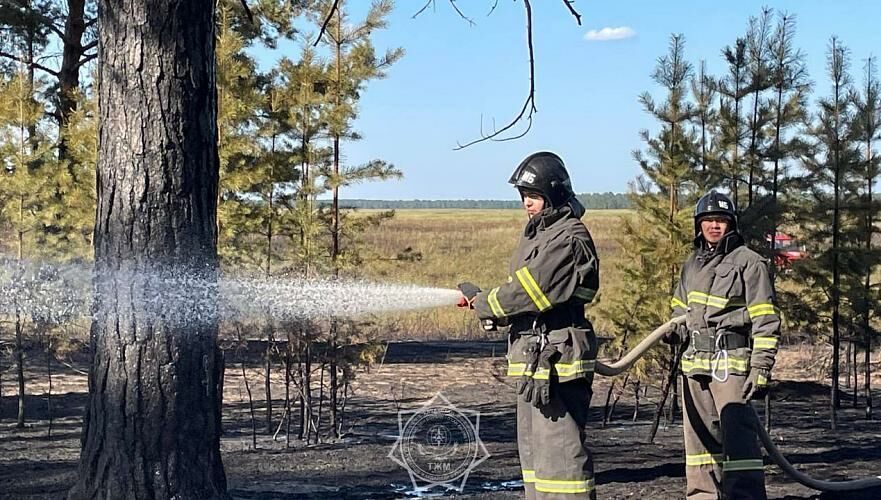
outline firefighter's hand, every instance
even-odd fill
[[[678,345],[684,343],[688,336],[688,327],[684,324],[674,324],[671,324],[661,341],[670,345]]]
[[[743,396],[744,400],[748,401],[752,399],[762,399],[767,391],[770,380],[770,374],[769,370],[758,368],[752,368],[743,386]]]
[[[459,307],[466,307],[473,308],[474,301],[477,295],[481,290],[479,287],[469,282],[465,282],[458,285],[457,286],[462,295],[457,305]]]
[[[542,408],[550,404],[551,400],[551,371],[559,356],[558,350],[550,344],[539,354],[538,361],[538,367],[534,376],[534,391],[532,401],[533,406],[537,408]]]

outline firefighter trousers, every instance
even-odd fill
[[[758,423],[753,410],[743,398],[742,391],[746,376],[730,374],[725,382],[701,375],[683,378],[683,404],[686,463],[686,497],[691,500],[719,499],[746,500],[766,499],[762,456],[758,441],[756,427]]]
[[[527,500],[572,500],[595,499],[593,464],[592,456],[587,447],[585,429],[592,394],[589,380],[581,379],[563,383],[555,383],[552,387],[550,404],[539,409],[517,397],[517,425],[518,447]]]

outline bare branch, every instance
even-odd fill
[[[30,62],[24,59],[9,53],[0,50],[0,58],[5,58],[14,61],[18,62],[31,67],[45,72],[56,77],[59,76],[59,72],[42,65],[34,62]]]
[[[459,8],[456,4],[456,0],[449,0],[450,3],[453,8],[459,15],[464,20],[470,24],[468,25],[474,26],[475,24],[472,19],[468,18]]]
[[[427,1],[423,7],[418,10],[410,19],[414,19],[421,14],[430,6],[434,6],[434,0],[427,0]]]
[[[517,116],[500,129],[495,129],[491,134],[484,134],[481,129],[481,137],[464,144],[458,143],[454,150],[460,150],[481,142],[490,140],[499,142],[517,139],[522,137],[528,133],[531,128],[533,115],[537,110],[535,104],[535,72],[533,38],[532,19],[532,10],[530,0],[523,0],[526,13],[527,43],[528,47],[529,59],[530,86],[529,92],[521,109]],[[500,137],[523,120],[527,121],[527,127],[523,132],[512,136]]]
[[[577,22],[578,25],[581,26],[581,16],[575,9],[573,5],[574,1],[575,0],[563,0],[564,3],[570,12],[575,18]]]
[[[84,53],[98,46],[98,40],[94,40],[83,46],[82,47],[82,52]]]
[[[487,16],[490,16],[495,10],[498,5],[498,0],[495,0],[490,10],[487,14]]]
[[[319,33],[313,45],[313,46],[317,46],[325,33],[328,26],[330,22],[337,10],[339,5],[339,0],[334,0],[334,1],[326,16]]]

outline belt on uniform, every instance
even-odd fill
[[[718,332],[713,328],[708,330],[695,330],[690,333],[692,347],[699,352],[708,352],[712,353],[717,351],[744,348],[749,347],[749,340],[746,335],[738,333],[728,332]]]
[[[510,331],[522,335],[528,335],[544,333],[569,327],[590,327],[584,316],[583,306],[578,308],[572,307],[562,307],[553,309],[541,315],[522,315],[512,318]]]

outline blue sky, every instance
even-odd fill
[[[454,152],[457,143],[478,137],[481,115],[486,123],[506,123],[521,107],[529,85],[523,2],[501,0],[493,15],[486,17],[493,0],[461,0],[456,4],[477,23],[472,27],[457,15],[446,0],[436,0],[436,6],[413,20],[412,15],[424,4],[423,0],[398,0],[388,29],[375,34],[376,48],[402,46],[408,54],[390,70],[387,79],[371,82],[362,98],[356,128],[365,136],[361,142],[344,144],[344,158],[352,165],[378,157],[391,162],[404,171],[404,180],[361,185],[344,190],[343,198],[397,199],[514,199],[517,195],[505,181],[522,158],[534,151],[548,149],[564,158],[578,192],[626,191],[639,170],[630,153],[641,146],[638,131],[656,126],[637,102],[638,95],[647,90],[659,99],[663,94],[649,78],[657,59],[665,54],[671,32],[686,35],[686,56],[695,66],[704,58],[711,74],[718,75],[725,69],[719,51],[745,32],[749,16],[759,14],[763,5],[797,15],[796,46],[806,52],[809,74],[816,87],[813,99],[826,93],[829,85],[825,73],[825,52],[830,36],[836,34],[851,51],[853,79],[860,82],[864,58],[881,54],[881,1],[737,1],[717,2],[690,0],[664,1],[580,1],[575,4],[583,17],[579,27],[560,0],[533,0],[534,39],[536,58],[537,112],[530,134],[512,142],[487,142]],[[635,35],[612,41],[588,41],[587,31],[629,26]],[[350,1],[354,15],[368,4],[365,0]],[[263,53],[261,63],[266,64],[270,55]]]

